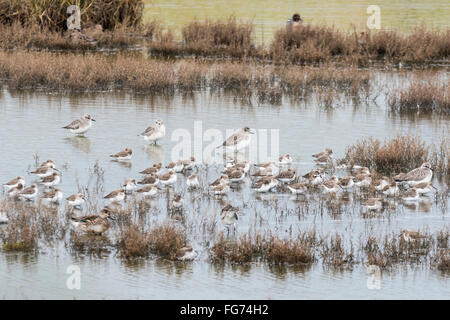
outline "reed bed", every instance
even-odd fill
[[[256,64],[249,64],[229,62],[213,63],[190,61],[166,61],[147,59],[139,55],[121,54],[110,56],[95,54],[80,55],[74,54],[60,54],[44,52],[21,52],[12,53],[0,52],[0,78],[4,79],[11,89],[41,89],[61,91],[87,91],[118,90],[122,89],[147,93],[172,95],[177,91],[190,92],[200,89],[207,89],[230,92],[237,97],[251,101],[256,98],[259,103],[279,104],[284,95],[294,99],[305,99],[312,93],[332,93],[329,95],[319,94],[319,99],[331,101],[342,92],[347,96],[365,99],[369,95],[371,72],[354,68],[340,68],[332,65],[326,68],[302,67],[297,66],[289,67],[263,66]]]
[[[415,112],[419,113],[436,112],[446,114],[450,114],[450,89],[447,84],[438,82],[436,79],[425,81],[421,80],[415,80],[407,87],[390,93],[388,103],[392,110],[398,112]]]
[[[139,0],[111,1],[111,14],[100,12],[96,5],[100,0],[85,1],[90,9],[82,9],[82,22],[89,22],[101,24],[105,30],[110,30],[115,32],[104,35],[98,35],[98,43],[93,46],[82,44],[73,44],[60,31],[61,18],[45,18],[43,22],[29,19],[32,23],[24,25],[25,16],[31,15],[26,10],[20,9],[15,11],[27,13],[17,14],[13,18],[9,15],[0,13],[0,48],[66,49],[70,50],[83,49],[117,48],[121,49],[139,44],[148,49],[151,54],[164,57],[191,57],[211,59],[231,58],[243,61],[266,62],[281,64],[314,64],[336,62],[352,65],[361,65],[366,66],[378,61],[385,63],[427,64],[448,59],[450,52],[450,29],[440,30],[429,30],[419,26],[408,33],[382,30],[366,32],[363,36],[353,31],[343,31],[332,27],[320,25],[308,25],[295,32],[280,29],[274,35],[272,42],[266,46],[256,44],[253,39],[253,22],[238,21],[235,17],[214,21],[208,20],[191,22],[181,27],[181,42],[177,37],[175,31],[154,20],[142,25]],[[41,31],[29,32],[28,28]],[[57,2],[63,0],[48,0],[48,2]],[[124,32],[128,37],[123,37]],[[9,0],[1,0],[9,3]]]
[[[384,143],[377,139],[371,138],[362,139],[347,148],[345,156],[341,161],[345,162],[351,166],[355,165],[360,165],[365,166],[383,175],[393,175],[400,172],[405,172],[418,167],[424,162],[431,161],[434,172],[442,175],[448,177],[450,149],[448,145],[448,141],[445,136],[439,146],[427,144],[419,136],[399,135],[393,138],[385,140]]]
[[[111,0],[107,1],[101,0],[33,0],[27,1],[5,0],[0,0],[0,24],[11,25],[17,23],[25,26],[36,25],[51,31],[61,31],[66,29],[66,22],[68,17],[67,8],[71,5],[75,5],[79,6],[81,14],[81,21],[85,23],[90,22],[101,25],[105,29],[113,29],[124,26],[131,28],[141,27],[144,4],[143,0]]]

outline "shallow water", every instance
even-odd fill
[[[226,19],[232,14],[239,20],[252,21],[254,25],[254,36],[258,42],[267,42],[271,40],[275,31],[284,26],[287,19],[291,18],[294,12],[300,13],[305,24],[325,24],[346,30],[363,30],[367,28],[366,24],[369,16],[366,11],[369,5],[378,5],[380,8],[381,28],[407,31],[416,26],[423,25],[430,27],[445,29],[449,27],[450,4],[445,0],[421,1],[412,1],[402,0],[393,2],[384,0],[376,2],[355,0],[311,1],[304,1],[300,2],[291,0],[282,1],[264,0],[239,1],[235,0],[199,0],[189,1],[171,0],[167,1],[153,0],[146,0],[144,15],[146,20],[156,19],[173,28],[178,29],[195,19],[201,20],[206,19]]]
[[[310,155],[332,146],[336,158],[342,157],[347,146],[364,137],[389,138],[401,133],[419,134],[426,142],[438,143],[449,131],[450,117],[415,116],[413,120],[409,117],[395,115],[389,112],[381,96],[376,103],[368,102],[355,107],[350,101],[342,100],[332,110],[319,107],[314,100],[294,105],[285,100],[281,106],[258,105],[248,106],[225,94],[220,95],[198,92],[189,97],[178,94],[170,98],[116,93],[107,93],[70,95],[10,92],[4,88],[0,97],[0,153],[9,157],[2,157],[0,179],[2,183],[20,174],[25,175],[28,183],[34,178],[25,172],[34,167],[36,153],[40,162],[53,158],[64,175],[60,187],[66,196],[77,192],[77,184],[87,186],[95,162],[105,171],[103,194],[119,188],[126,178],[139,177],[138,172],[159,161],[166,164],[173,159],[172,152],[178,141],[172,134],[183,128],[194,137],[197,129],[202,135],[209,129],[217,129],[225,135],[225,131],[248,125],[257,132],[252,145],[263,136],[265,130],[279,130],[279,152],[294,155],[294,167],[304,174],[315,166]],[[184,176],[180,175],[174,191],[183,193],[189,241],[201,254],[193,263],[176,263],[149,258],[130,265],[113,254],[101,258],[72,255],[62,242],[51,246],[40,245],[40,253],[35,256],[0,252],[0,297],[36,299],[98,298],[213,299],[248,298],[296,299],[327,298],[385,299],[390,298],[450,298],[449,276],[427,267],[400,267],[382,274],[380,290],[368,290],[366,268],[359,264],[351,271],[338,272],[327,269],[319,263],[302,270],[290,267],[278,268],[259,263],[244,267],[218,266],[209,264],[207,250],[210,238],[202,226],[217,221],[216,232],[222,230],[218,216],[223,203],[213,198],[203,199],[201,192],[188,192],[184,186]],[[355,241],[362,235],[374,234],[378,237],[405,229],[426,229],[432,233],[449,226],[450,216],[446,208],[432,195],[411,206],[396,203],[380,215],[366,217],[356,195],[342,202],[343,214],[320,213],[321,196],[312,193],[305,198],[294,199],[288,194],[254,195],[248,178],[241,187],[231,191],[227,201],[242,208],[236,235],[252,230],[269,231],[282,237],[314,226],[320,234],[342,233],[347,241]],[[137,135],[158,117],[166,124],[167,136],[156,146],[149,146]],[[61,127],[85,113],[91,114],[97,121],[85,137],[74,137]],[[148,214],[150,223],[167,220],[165,195],[153,200]],[[70,290],[66,288],[67,268],[70,264],[81,268],[81,290]],[[130,146],[134,150],[133,159],[124,165],[110,160],[109,155]],[[199,171],[203,183],[213,181],[219,174],[220,167],[214,165]],[[311,210],[306,213],[297,211],[308,203]],[[440,193],[445,187],[436,182]],[[99,206],[105,204],[102,199],[97,199]],[[196,155],[194,142],[190,150]],[[270,143],[268,151],[277,146]],[[62,205],[59,214],[65,214]],[[346,173],[338,170],[339,177]],[[395,76],[388,81],[395,83]],[[204,147],[211,142],[204,140]],[[392,77],[380,74],[380,78]]]

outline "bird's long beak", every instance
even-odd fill
[[[56,168],[55,168],[52,169],[60,173],[62,172],[58,169]]]
[[[91,118],[91,121],[97,122],[96,121],[94,118]]]
[[[438,189],[431,184],[430,184],[432,188],[436,190],[437,192]]]
[[[255,134],[255,132],[251,131],[248,132],[251,134]]]

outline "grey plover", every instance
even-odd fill
[[[146,130],[139,135],[143,137],[145,141],[149,141],[154,143],[155,144],[156,144],[158,140],[162,139],[165,135],[166,133],[166,129],[164,123],[163,125],[163,121],[158,119],[159,120],[156,120],[154,124],[145,129]]]
[[[81,118],[75,120],[68,125],[62,128],[70,130],[72,133],[77,134],[83,134],[87,132],[91,127],[92,125],[92,121],[97,121],[88,114],[84,114]]]

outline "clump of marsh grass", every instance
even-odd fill
[[[378,173],[388,175],[395,173],[404,172],[420,166],[424,162],[428,160],[430,156],[430,146],[428,145],[417,136],[405,136],[399,135],[391,139],[387,139],[383,144],[380,140],[372,138],[365,138],[358,141],[354,144],[348,147],[343,161],[351,165],[362,165],[377,171]]]
[[[149,252],[149,237],[147,233],[143,230],[136,224],[131,222],[120,230],[119,240],[117,244],[118,251],[120,256],[127,259],[139,257],[143,257],[148,256]]]
[[[2,249],[5,251],[13,251],[30,252],[37,251],[38,247],[39,230],[39,226],[35,218],[36,211],[30,210],[25,210],[15,211],[9,215],[9,222],[5,228],[0,228],[0,238],[2,241]],[[13,210],[11,207],[9,210]]]
[[[392,110],[400,112],[408,112],[413,111],[422,113],[436,111],[440,113],[450,114],[450,90],[448,86],[437,81],[430,81],[426,82],[415,80],[406,88],[401,89],[397,91],[392,91],[389,96],[388,103]]]
[[[151,252],[161,257],[173,260],[177,259],[177,252],[186,245],[187,240],[185,231],[179,227],[174,226],[167,223],[160,226],[158,226],[150,230],[148,233],[146,242],[147,242]]]
[[[337,233],[331,236],[329,240],[325,238],[324,240],[322,237],[321,242],[320,253],[322,258],[323,264],[328,267],[339,269],[344,268],[351,268],[356,261],[355,260],[353,249],[353,245],[351,243],[350,248],[346,248],[344,244],[342,236]]]

